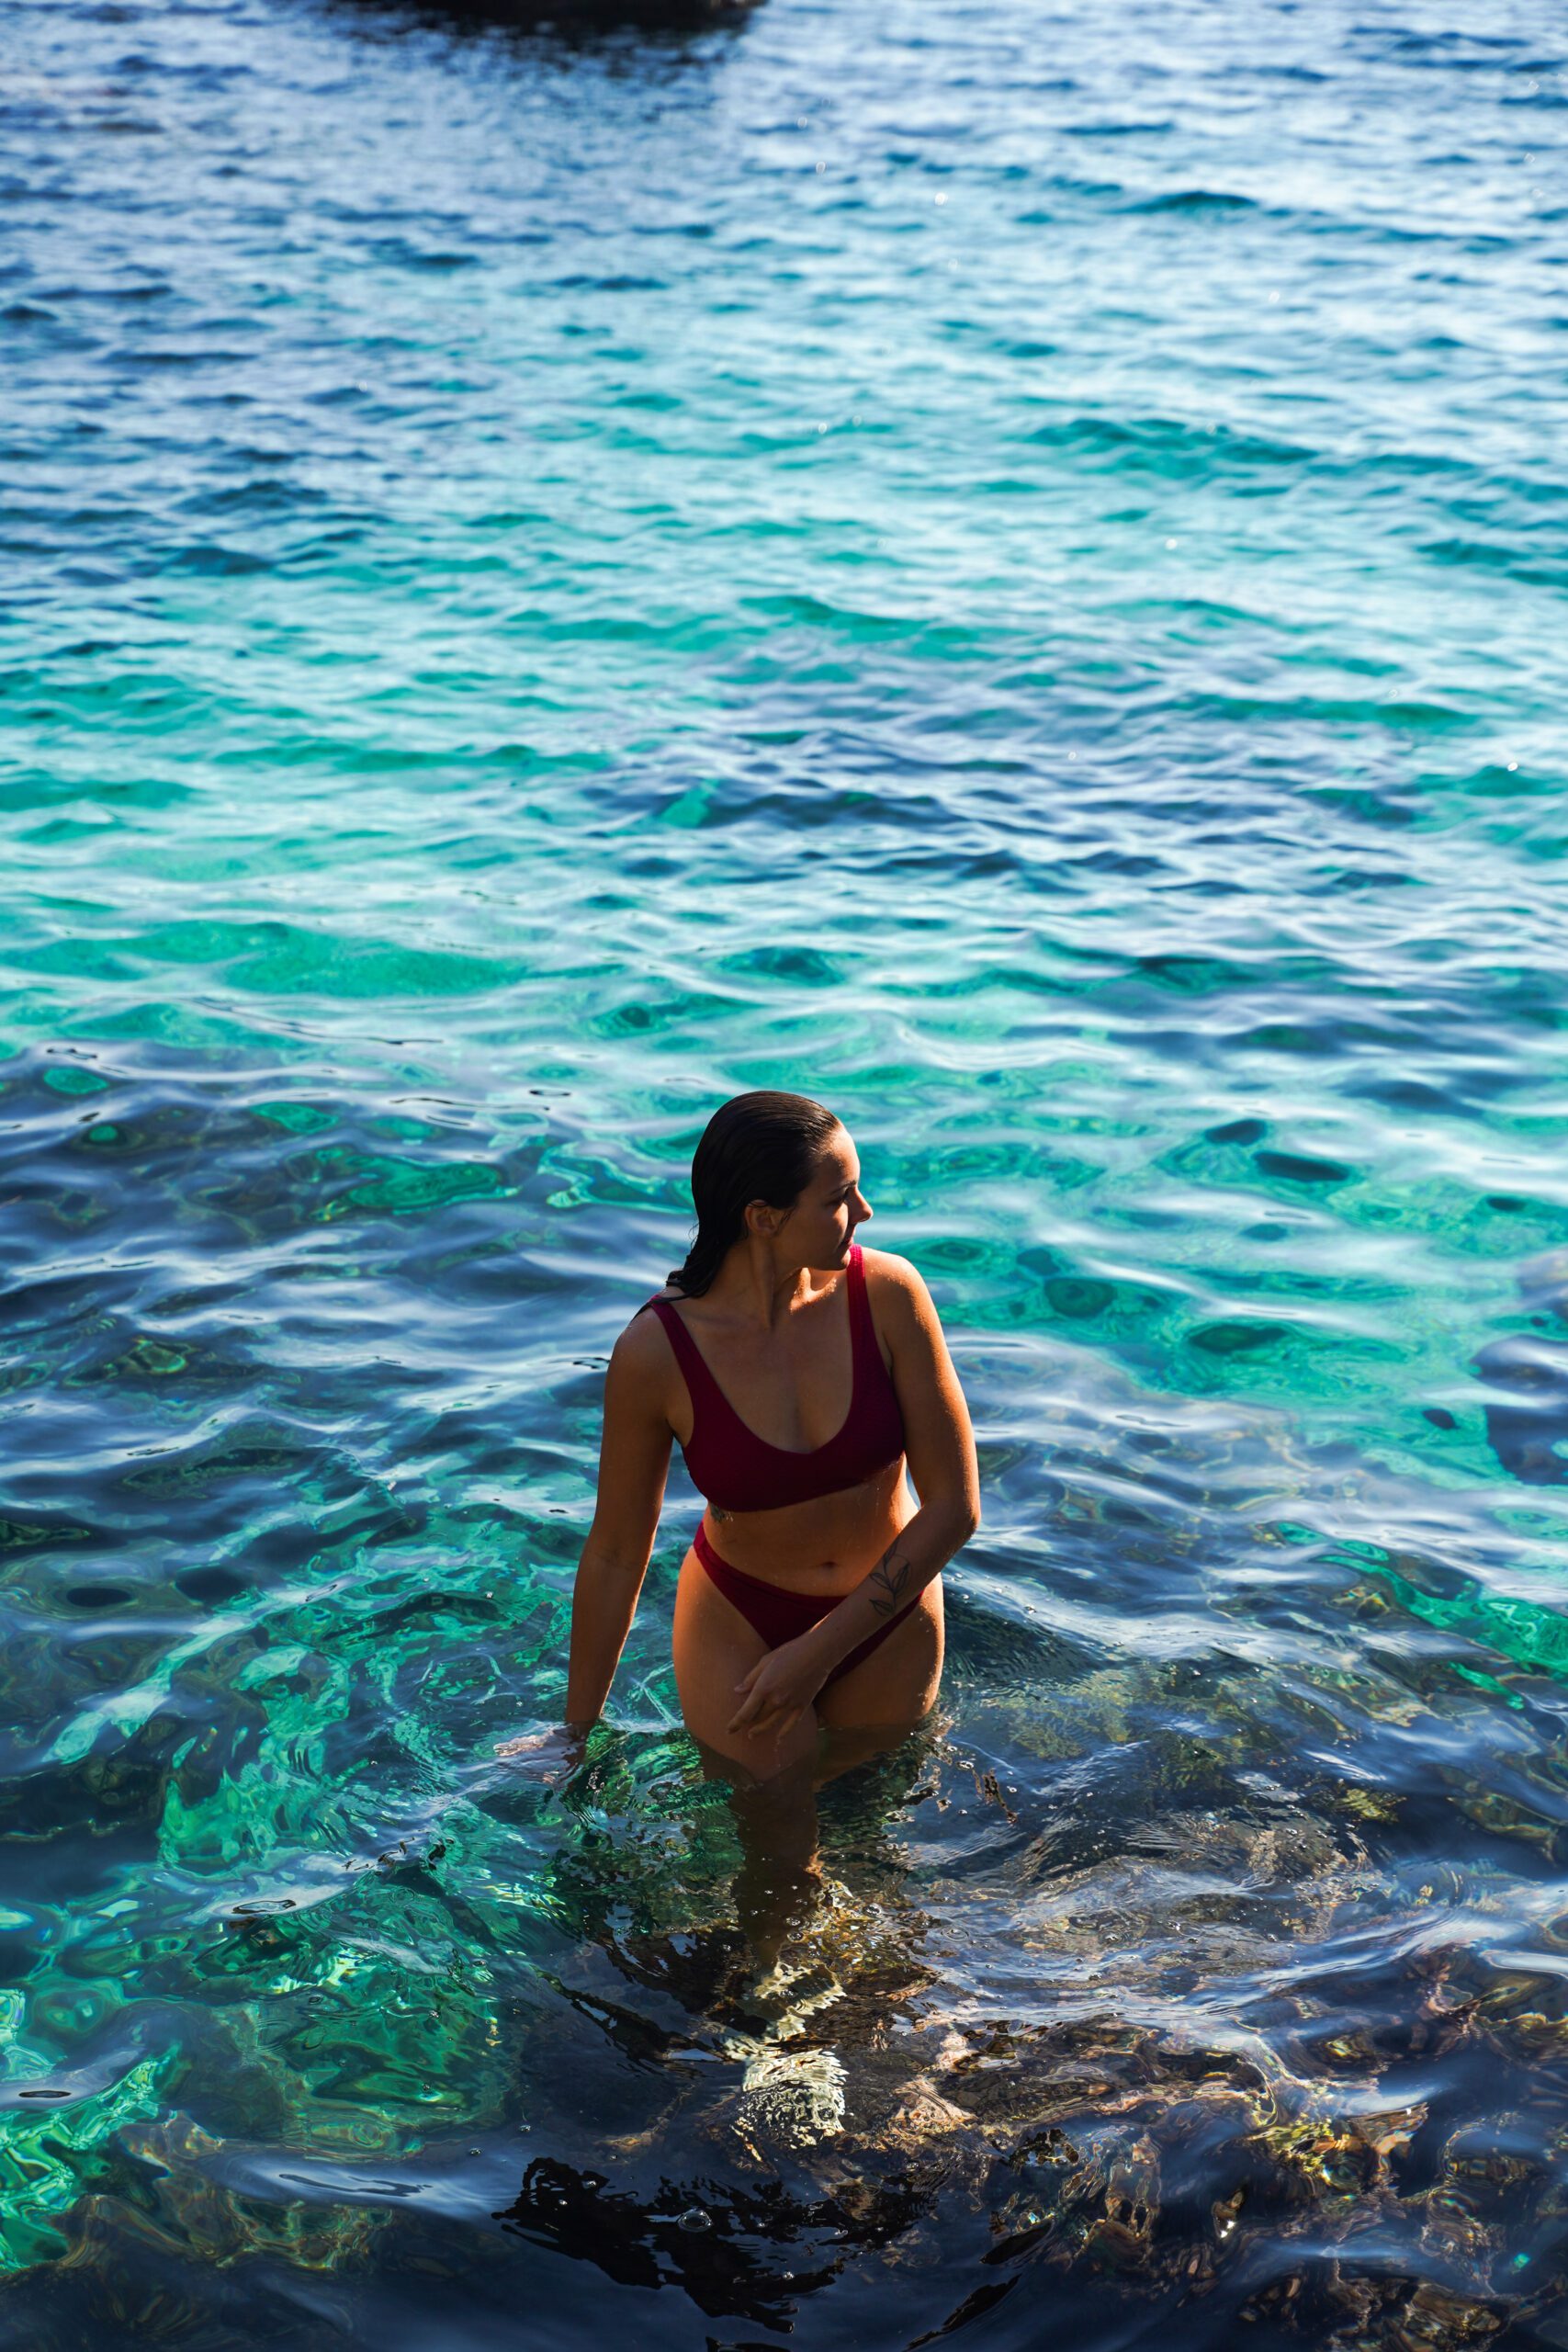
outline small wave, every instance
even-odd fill
[[[159,568],[165,572],[213,578],[240,577],[266,572],[276,569],[276,559],[254,551],[204,542],[192,544],[165,555]]]
[[[1238,192],[1198,188],[1173,191],[1133,201],[1124,209],[1134,214],[1179,214],[1240,213],[1259,210],[1258,200]]]
[[[1217,420],[1212,424],[1159,414],[1138,417],[1078,412],[1033,428],[1023,438],[1035,445],[1087,453],[1130,467],[1142,463],[1157,471],[1222,473],[1228,469],[1303,468],[1319,454],[1307,445],[1277,440],[1241,431]]]

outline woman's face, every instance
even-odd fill
[[[795,1203],[779,1238],[792,1256],[798,1252],[802,1266],[822,1272],[840,1270],[847,1263],[853,1231],[874,1214],[860,1188],[861,1167],[853,1144],[841,1128],[829,1139],[809,1182]]]

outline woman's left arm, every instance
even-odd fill
[[[916,1600],[980,1525],[978,1475],[971,1420],[933,1304],[919,1270],[901,1258],[879,1254],[878,1306],[892,1356],[892,1374],[904,1422],[907,1464],[920,1505],[865,1578],[809,1632],[769,1653],[740,1687],[746,1694],[729,1728],[741,1731],[786,1732],[840,1660]],[[804,1697],[799,1692],[815,1673],[816,1679]]]

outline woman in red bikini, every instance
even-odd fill
[[[691,1170],[698,1233],[684,1264],[637,1313],[615,1345],[607,1374],[597,1503],[574,1587],[566,1718],[573,1747],[604,1708],[657,1531],[672,1439],[708,1506],[681,1570],[674,1615],[674,1668],[687,1729],[731,1781],[807,1785],[903,1737],[931,1710],[944,1655],[940,1571],[979,1524],[977,1473],[970,1419],[924,1280],[904,1258],[860,1249],[853,1233],[871,1216],[852,1138],[830,1113],[801,1095],[753,1091],[724,1103],[703,1132]]]

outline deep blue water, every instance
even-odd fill
[[[1318,2346],[1393,2352],[1568,2345],[1568,994],[1562,946],[1568,36],[1540,0],[779,0],[695,28],[519,25],[327,0],[6,0],[0,79],[3,827],[0,2012],[4,2346],[575,2347],[618,2330],[640,2348]],[[609,1718],[581,1778],[552,1792],[495,1764],[494,1745],[559,1706],[572,1563],[592,1508],[601,1367],[620,1324],[684,1250],[690,1149],[716,1102],[755,1083],[817,1093],[851,1126],[884,1243],[916,1260],[940,1303],[981,1440],[986,1525],[947,1577],[951,1664],[931,1736],[824,1798],[821,1894],[784,2010],[760,2014],[738,1971],[731,1817],[682,1734],[669,1665],[669,1602],[696,1505],[678,1473]]]

